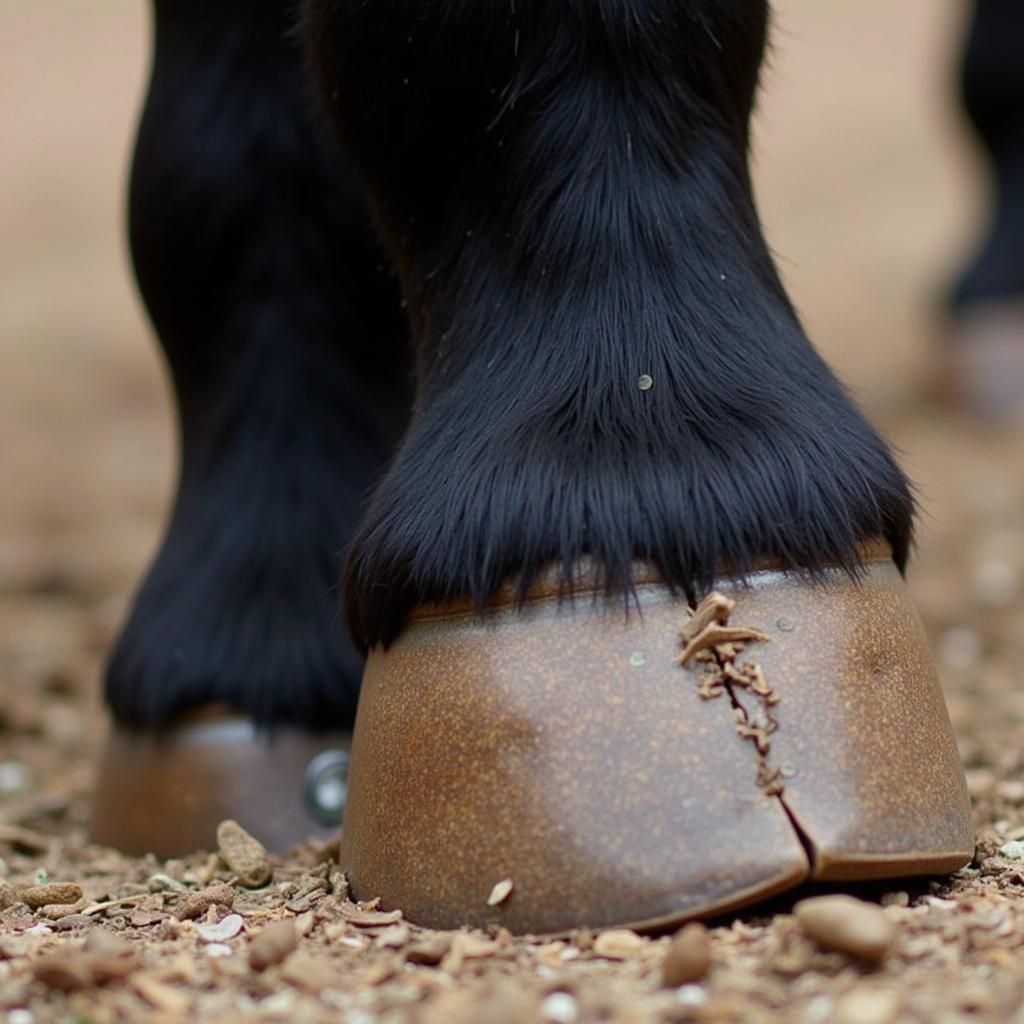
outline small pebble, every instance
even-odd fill
[[[159,873],[151,876],[147,881],[147,888],[151,893],[168,892],[173,892],[180,893],[186,890],[184,884],[166,874]]]
[[[0,910],[3,910],[21,901],[17,889],[9,883],[5,882],[0,882]]]
[[[829,895],[806,899],[797,903],[794,909],[794,916],[803,933],[826,949],[851,955],[873,964],[879,963],[890,949],[896,937],[896,928],[892,921],[881,908],[845,895]]]
[[[186,900],[184,908],[181,915],[183,919],[196,919],[202,917],[211,906],[223,906],[230,909],[234,903],[234,891],[231,886],[224,883],[219,883],[209,887],[190,894]]]
[[[638,953],[645,946],[645,940],[632,931],[624,929],[618,929],[601,932],[594,941],[593,952],[598,956],[610,959],[625,959]]]
[[[711,962],[711,946],[707,928],[698,922],[683,927],[674,937],[662,963],[662,977],[664,985],[668,987],[679,987],[702,979],[708,972]]]
[[[20,899],[32,909],[38,909],[48,905],[57,904],[75,904],[83,899],[83,893],[81,887],[74,883],[47,883],[39,885],[29,886],[22,889],[19,894]]]
[[[899,1000],[894,993],[880,990],[852,991],[839,999],[832,1020],[835,1024],[888,1024],[897,1018]]]
[[[708,1002],[708,993],[704,988],[697,984],[686,984],[678,988],[676,994],[676,1000],[681,1006],[693,1008],[702,1006]]]
[[[541,1018],[554,1024],[573,1024],[579,1015],[577,1000],[567,992],[554,992],[544,999],[539,1008]]]
[[[1020,840],[1010,840],[999,847],[998,851],[1000,856],[1013,860],[1024,861],[1024,841]]]
[[[17,794],[29,788],[31,781],[31,775],[27,766],[18,761],[5,761],[0,763],[0,793],[7,795]]]
[[[235,821],[229,819],[220,823],[217,830],[218,851],[222,860],[237,877],[240,883],[249,888],[255,888],[267,884],[271,879],[272,871],[266,849],[260,842]]]
[[[248,958],[250,967],[258,973],[281,962],[294,951],[297,945],[297,937],[295,928],[291,920],[280,920],[270,924],[261,931],[250,944]]]

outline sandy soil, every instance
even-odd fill
[[[949,104],[949,58],[957,30],[956,10],[929,0],[783,0],[757,135],[757,183],[769,237],[814,338],[897,445],[921,490],[924,513],[911,585],[934,643],[968,773],[980,839],[976,861],[950,880],[864,894],[896,929],[887,952],[875,966],[809,940],[785,905],[710,929],[711,968],[688,985],[663,985],[662,964],[669,941],[580,935],[563,944],[531,944],[500,935],[430,936],[352,908],[331,866],[330,850],[306,846],[273,865],[273,883],[255,891],[234,884],[196,920],[183,916],[191,894],[234,876],[205,852],[177,863],[131,860],[86,845],[84,800],[102,720],[97,694],[100,665],[139,573],[157,541],[172,481],[174,448],[166,381],[130,284],[120,227],[124,162],[145,75],[147,25],[136,0],[11,0],[0,8],[0,104],[6,131],[0,174],[0,608],[0,906],[0,982],[0,1007],[10,1021],[179,1019],[406,1021],[772,1020],[861,1022],[1024,1019],[1024,867],[1012,842],[1024,836],[1024,692],[1019,685],[1024,654],[1024,435],[981,430],[922,397],[939,324],[932,301],[969,241],[984,200]],[[258,931],[277,918],[291,920],[299,950],[258,972],[249,962]],[[40,880],[79,884],[83,899],[67,909],[28,909],[19,888]],[[288,938],[280,929],[261,943],[287,952]]]

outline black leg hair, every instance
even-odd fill
[[[166,536],[107,668],[107,696],[117,719],[138,725],[161,726],[182,710],[212,701],[233,706],[263,723],[295,722],[330,729],[353,719],[362,661],[337,620],[337,582],[342,556],[367,492],[404,429],[410,403],[412,370],[399,296],[359,192],[318,121],[294,28],[295,12],[286,0],[157,0],[155,64],[133,163],[129,229],[138,281],[168,360],[180,413],[181,459],[179,490]]]
[[[413,422],[351,548],[345,591],[352,633],[363,647],[392,640],[416,603],[468,595],[481,604],[510,576],[525,585],[549,563],[568,567],[589,552],[603,586],[628,592],[633,558],[651,559],[672,583],[692,595],[726,563],[741,572],[764,555],[813,570],[834,559],[856,572],[859,541],[884,535],[902,566],[910,540],[913,498],[889,452],[807,341],[780,283],[760,231],[747,169],[748,124],[769,17],[765,0],[308,0],[304,30],[323,101],[341,141],[367,184],[381,231],[398,267],[417,347],[418,389]]]

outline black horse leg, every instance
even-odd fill
[[[512,575],[524,586],[550,563],[568,570],[586,553],[611,588],[628,587],[634,558],[651,561],[673,585],[694,594],[725,564],[741,570],[768,555],[790,566],[855,565],[862,540],[885,537],[902,565],[910,539],[911,497],[901,472],[806,338],[779,281],[758,223],[747,168],[748,126],[768,24],[766,0],[568,0],[555,4],[529,0],[382,0],[373,4],[313,0],[306,8],[306,35],[324,104],[347,153],[366,180],[407,299],[418,357],[418,407],[398,457],[375,494],[353,546],[345,589],[356,640],[368,646],[393,640],[413,606],[465,595],[482,604]]]
[[[155,60],[132,169],[129,233],[138,282],[169,365],[180,416],[181,467],[177,498],[164,541],[144,581],[107,671],[107,696],[116,719],[128,725],[162,729],[181,712],[209,704],[225,705],[262,724],[291,723],[318,730],[346,726],[354,716],[362,660],[339,627],[337,577],[364,495],[390,456],[407,418],[412,373],[399,297],[352,175],[338,158],[317,119],[288,0],[207,3],[158,0],[155,9]]]
[[[975,0],[961,67],[960,78],[964,105],[981,147],[981,154],[987,170],[990,199],[989,210],[980,240],[951,291],[952,329],[944,360],[946,391],[973,415],[998,423],[1024,419],[1024,181],[1024,8],[1011,0]]]

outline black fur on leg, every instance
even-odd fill
[[[417,345],[418,392],[412,425],[351,546],[345,592],[352,633],[363,647],[393,640],[412,606],[467,595],[482,605],[509,576],[525,587],[542,568],[592,555],[601,585],[629,593],[633,559],[650,559],[673,585],[693,595],[725,564],[742,573],[763,555],[815,570],[834,560],[856,573],[859,542],[883,535],[902,566],[910,543],[913,498],[889,452],[806,339],[780,283],[760,231],[746,163],[748,125],[768,20],[764,0],[332,0],[310,0],[304,28],[322,97],[344,147],[365,179],[380,227],[398,266]]]
[[[288,0],[223,0],[212,4],[165,0],[157,3],[155,68],[135,152],[130,203],[131,244],[139,283],[167,357],[180,413],[181,463],[178,495],[165,539],[137,597],[107,670],[106,693],[114,714],[122,723],[162,727],[178,712],[207,703],[227,704],[261,723],[297,723],[324,730],[349,724],[354,715],[362,661],[338,622],[337,587],[342,552],[354,529],[366,492],[391,454],[408,418],[412,372],[399,296],[357,188],[316,120]]]

